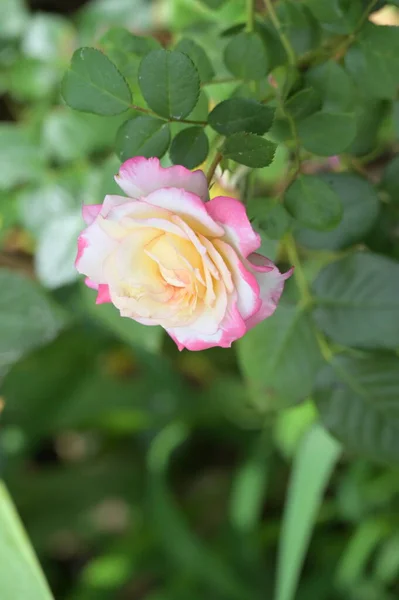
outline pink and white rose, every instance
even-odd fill
[[[220,196],[209,200],[207,180],[203,172],[199,170],[192,172],[181,166],[161,167],[158,159],[136,157],[125,161],[115,179],[127,196],[107,195],[102,204],[83,206],[83,216],[87,226],[78,239],[77,271],[87,276],[86,284],[97,291],[97,303],[111,302],[119,309],[121,316],[128,317],[146,325],[161,325],[173,339],[180,349],[201,350],[216,346],[228,347],[255,325],[271,315],[275,310],[283,289],[284,281],[291,273],[282,274],[271,261],[256,252],[262,241],[250,224],[243,203],[233,198]]]

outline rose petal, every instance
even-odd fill
[[[257,313],[261,305],[261,301],[259,295],[259,284],[254,274],[248,270],[238,256],[234,249],[228,244],[221,240],[215,240],[214,245],[216,249],[221,255],[226,262],[232,276],[237,296],[237,307],[243,319],[246,320],[256,313]]]
[[[284,287],[284,281],[292,275],[293,267],[283,275],[269,259],[258,254],[253,254],[248,257],[247,266],[254,274],[259,285],[260,291],[261,306],[257,312],[246,321],[247,328],[249,329],[273,314],[276,308]]]
[[[247,329],[235,303],[232,303],[230,308],[226,312],[225,316],[218,329],[215,333],[207,334],[202,333],[189,327],[177,327],[165,329],[169,335],[170,335],[177,345],[180,351],[185,348],[192,351],[199,351],[214,347],[230,348],[232,343],[244,335]]]
[[[83,205],[82,208],[82,215],[84,220],[87,225],[90,225],[96,218],[100,212],[103,205],[99,204],[97,205]]]
[[[151,205],[167,209],[176,215],[180,216],[191,228],[198,232],[208,236],[221,237],[224,233],[224,229],[214,221],[207,211],[206,206],[198,196],[183,189],[177,188],[163,188],[155,191],[142,198],[143,201]]]
[[[75,266],[79,273],[86,275],[92,282],[97,284],[106,283],[103,271],[103,264],[105,260],[115,248],[117,244],[117,240],[113,239],[102,229],[97,219],[81,233],[78,239],[78,251]]]
[[[198,196],[204,201],[209,200],[208,184],[205,176],[203,172],[198,170],[192,172],[182,166],[174,166],[166,168],[161,167],[159,159],[157,158],[134,157],[123,163],[115,180],[121,188],[129,197],[137,199],[161,188],[181,188]]]
[[[253,230],[252,226],[247,217],[245,206],[238,200],[230,197],[218,196],[211,200],[205,205],[208,213],[214,220],[222,225],[225,231],[225,238],[242,256],[246,257],[260,247],[261,243],[260,236]]]
[[[111,303],[112,301],[110,296],[109,287],[109,286],[105,284],[100,284],[98,287],[98,294],[96,300],[96,304]]]

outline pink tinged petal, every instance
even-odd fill
[[[99,223],[99,219],[96,219],[93,223],[86,228],[78,238],[78,251],[75,265],[78,272],[88,277],[95,284],[106,283],[103,272],[104,262],[109,255],[116,247],[118,242],[110,237],[102,228]]]
[[[218,196],[209,201],[206,205],[207,212],[214,220],[222,225],[225,231],[225,238],[239,253],[245,257],[252,253],[260,247],[261,243],[261,238],[253,229],[251,224],[248,219],[244,205],[239,200],[228,197]]]
[[[180,351],[186,348],[192,351],[199,351],[214,347],[230,348],[232,343],[244,335],[247,330],[246,325],[241,316],[234,301],[230,306],[227,310],[225,316],[216,332],[211,334],[203,334],[189,327],[177,327],[165,329],[177,345]]]
[[[97,205],[83,205],[82,208],[82,215],[84,220],[87,225],[90,225],[97,217],[101,210],[102,206],[103,205],[99,204]]]
[[[86,279],[85,277],[85,285],[90,288],[96,290],[98,290],[99,286],[98,284],[92,281],[87,277]]]
[[[99,284],[98,289],[98,294],[96,300],[96,304],[111,303],[112,301],[110,295],[109,286],[105,284]]]
[[[80,261],[83,255],[85,250],[89,245],[89,244],[88,240],[84,237],[83,233],[79,235],[77,243],[78,247],[77,254],[75,261],[75,267],[78,268],[78,264]]]
[[[181,188],[196,195],[205,202],[209,199],[208,184],[205,176],[203,172],[198,170],[192,172],[182,166],[174,166],[166,168],[161,167],[159,159],[155,158],[134,157],[123,163],[115,180],[124,192],[131,198],[139,198],[161,188]]]
[[[141,200],[148,203],[153,206],[164,208],[177,215],[183,219],[193,230],[208,236],[219,237],[224,236],[224,229],[214,221],[214,219],[208,214],[205,203],[196,195],[183,189],[177,188],[162,188],[150,193],[146,197],[142,197]]]
[[[259,284],[256,277],[242,262],[233,248],[228,244],[220,240],[215,240],[214,244],[216,248],[225,261],[230,271],[237,295],[237,307],[244,320],[248,319],[258,312],[261,305]]]
[[[258,311],[246,321],[247,328],[249,329],[273,314],[276,309],[284,287],[285,280],[290,277],[293,272],[293,267],[283,275],[270,260],[258,254],[252,254],[247,261],[247,267],[253,271],[260,288],[260,293],[261,305]]]

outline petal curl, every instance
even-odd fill
[[[101,203],[97,205],[83,205],[82,208],[82,215],[84,220],[87,225],[90,225],[96,219],[102,208],[102,207]]]
[[[82,232],[78,239],[78,251],[75,263],[77,271],[89,278],[93,284],[102,284],[106,283],[103,271],[104,261],[114,249],[117,245],[117,241],[106,234],[99,224],[98,218]]]
[[[247,216],[245,207],[238,199],[223,196],[219,196],[212,199],[205,205],[208,213],[214,220],[222,225],[225,231],[225,239],[245,258],[260,247],[261,243],[261,238],[253,229],[251,224]]]
[[[233,302],[226,312],[225,316],[216,332],[205,334],[193,329],[189,327],[177,327],[165,329],[177,345],[180,351],[185,348],[191,351],[198,351],[208,349],[212,347],[217,347],[230,348],[232,343],[244,335],[247,329],[245,324],[238,310],[235,302]]]
[[[177,165],[165,168],[161,166],[158,158],[133,157],[124,162],[121,166],[119,172],[115,177],[115,181],[128,196],[137,199],[161,188],[181,188],[200,197],[204,202],[209,199],[208,184],[205,175],[200,169],[192,172],[182,166]]]
[[[260,291],[261,306],[257,312],[246,321],[247,328],[249,329],[273,314],[276,309],[284,287],[284,281],[292,275],[293,268],[282,275],[279,270],[270,260],[263,256],[255,253],[248,257],[247,266],[254,274],[259,285]]]
[[[96,304],[111,303],[112,303],[112,301],[110,295],[109,286],[105,284],[99,284],[98,289],[98,294],[96,300]]]
[[[207,211],[206,206],[197,195],[180,188],[173,188],[168,188],[158,189],[140,200],[154,206],[167,209],[174,214],[179,216],[195,231],[210,236],[219,237],[224,234],[224,229],[214,221]]]
[[[221,255],[225,261],[230,271],[237,295],[237,307],[244,320],[248,319],[258,312],[261,305],[259,284],[255,276],[240,259],[234,249],[228,244],[221,240],[215,240],[214,245],[216,249]]]

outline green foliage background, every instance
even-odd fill
[[[236,600],[395,600],[399,594],[399,158],[399,4],[397,0],[263,0],[91,0],[64,15],[48,2],[45,12],[30,9],[22,0],[0,1],[0,443],[0,600],[108,600]],[[77,235],[82,228],[81,205],[100,202],[106,193],[119,193],[113,179],[121,161],[133,155],[159,156],[165,166],[175,163],[210,171],[219,161],[225,172],[212,191],[239,194],[262,237],[262,251],[284,269],[296,265],[277,312],[228,349],[181,354],[163,332],[119,317],[112,305],[95,306],[94,292],[84,286],[74,268]],[[370,14],[385,7],[391,25],[369,22]]]

